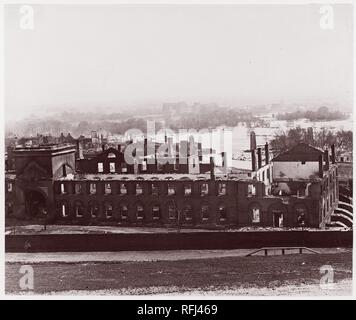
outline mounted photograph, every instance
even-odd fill
[[[353,7],[351,3],[303,3],[297,4],[249,4],[245,3],[205,4],[8,4],[4,6],[4,148],[5,292],[7,296],[113,297],[184,297],[188,299],[203,297],[278,297],[283,298],[352,296],[353,207]],[[141,304],[138,315],[175,314],[175,309]],[[181,309],[182,314],[219,314],[218,307],[206,306],[201,309]]]

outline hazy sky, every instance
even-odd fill
[[[34,7],[34,30],[22,30],[19,25],[19,6],[7,6],[5,12],[5,56],[6,112],[8,117],[20,115],[36,106],[44,106],[55,110],[60,106],[70,106],[74,108],[99,107],[115,103],[119,105],[150,102],[181,101],[192,101],[231,103],[235,105],[276,102],[333,101],[350,106],[352,99],[352,7],[348,5],[334,5],[334,30],[324,30],[320,29],[320,5],[241,5],[169,6],[71,5],[38,5]]]

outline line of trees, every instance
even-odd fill
[[[291,129],[287,131],[281,131],[275,135],[275,138],[271,142],[271,147],[278,153],[284,152],[295,145],[300,142],[304,142],[313,146],[323,149],[329,147],[333,144],[335,144],[337,152],[347,151],[350,152],[352,151],[353,143],[353,136],[352,131],[348,131],[340,130],[335,132],[325,129],[315,132],[313,132],[312,128],[305,129],[300,127],[296,127]]]
[[[301,119],[307,119],[311,121],[323,121],[342,120],[347,118],[347,116],[341,112],[340,111],[336,111],[332,112],[326,107],[321,107],[316,111],[299,111],[287,113],[279,114],[276,115],[277,120],[285,120],[289,121]]]

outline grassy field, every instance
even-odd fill
[[[264,288],[269,291],[284,286],[319,285],[321,276],[320,268],[325,265],[331,265],[334,270],[334,282],[339,283],[352,278],[352,253],[340,253],[335,254],[274,256],[268,257],[231,257],[194,260],[145,262],[89,263],[43,263],[33,265],[34,273],[34,293],[41,294],[49,293],[75,291],[75,293],[87,293],[100,290],[109,292],[113,290],[120,294],[151,294],[175,292],[183,293],[183,292],[207,290],[211,292],[228,290],[233,288],[248,289]],[[6,263],[6,293],[21,293],[19,286],[19,281],[22,274],[18,273],[21,264],[17,263]]]

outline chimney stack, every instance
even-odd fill
[[[256,157],[255,150],[253,149],[251,149],[251,154],[252,166],[252,170],[253,172],[256,171]]]
[[[198,150],[199,162],[202,162],[203,158],[202,148],[202,144],[200,141],[198,144]]]
[[[269,147],[268,142],[266,142],[265,147],[265,162],[267,166],[269,163]]]
[[[146,158],[148,151],[147,152],[148,147],[148,143],[147,138],[144,138],[144,157]]]
[[[329,156],[329,152],[327,148],[324,152],[325,154],[325,169],[326,171],[329,170],[330,162]]]
[[[257,149],[258,163],[258,168],[259,170],[262,166],[262,157],[261,148],[259,148]]]
[[[250,150],[255,150],[257,145],[256,142],[256,135],[254,131],[251,131],[250,136]]]
[[[332,144],[331,149],[331,154],[332,164],[335,164],[336,162],[335,146],[335,144]]]
[[[211,180],[215,180],[215,167],[214,158],[212,157],[210,157],[210,170]]]
[[[226,152],[222,152],[222,165],[224,174],[227,174],[228,170],[227,161],[227,154]]]
[[[319,158],[319,177],[322,178],[323,178],[323,157],[320,153]]]
[[[84,158],[83,153],[83,148],[82,143],[80,139],[77,140],[77,145],[78,157],[79,159],[83,159]]]
[[[176,164],[176,168],[179,168],[180,157],[179,148],[180,145],[178,141],[175,146],[175,155],[176,161],[175,159]]]

